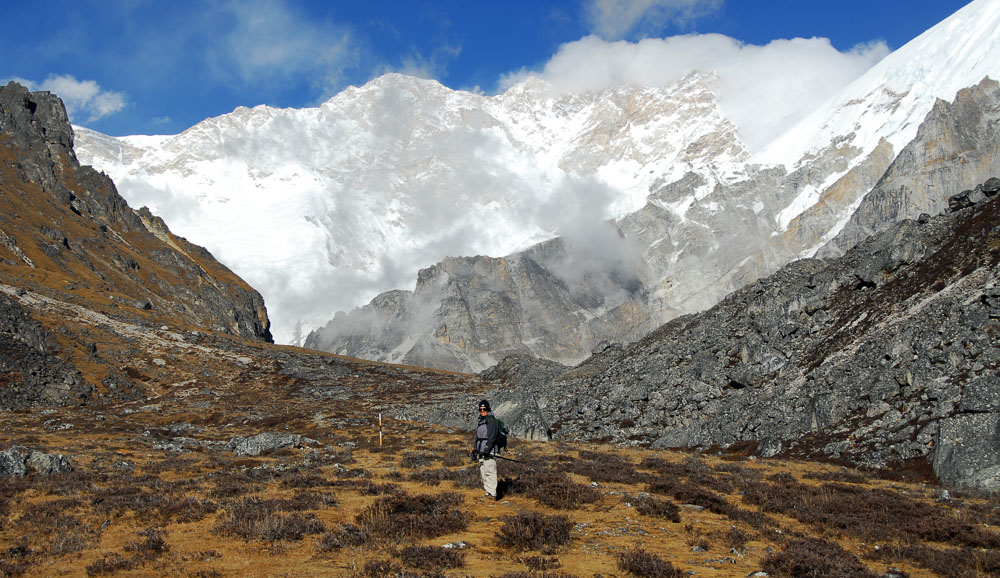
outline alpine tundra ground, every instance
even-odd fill
[[[470,433],[384,417],[379,445],[378,404],[421,392],[392,390],[393,371],[432,384],[422,396],[461,384],[463,375],[359,362],[234,340],[233,347],[272,355],[216,355],[217,365],[203,364],[200,378],[152,385],[169,374],[183,351],[147,362],[137,357],[124,371],[148,377],[150,395],[120,404],[7,412],[0,423],[1,450],[65,455],[73,470],[46,475],[29,467],[26,476],[5,478],[0,486],[0,576],[443,576],[568,577],[747,576],[759,571],[771,576],[1000,576],[1000,498],[942,488],[921,478],[919,472],[871,473],[825,464],[758,459],[740,455],[739,448],[695,454],[610,446],[511,441],[510,461],[500,463],[501,501],[483,499],[476,465],[469,460]],[[337,387],[302,381],[304,359],[340,370]]]

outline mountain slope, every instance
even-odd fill
[[[950,214],[902,222],[861,243],[836,260],[804,259],[787,265],[774,274],[733,293],[707,311],[677,318],[631,346],[610,348],[561,373],[538,361],[514,357],[482,375],[504,384],[490,399],[505,400],[508,416],[523,412],[525,423],[507,420],[516,431],[547,430],[554,439],[675,447],[743,445],[762,455],[806,456],[880,468],[932,467],[944,483],[1000,490],[1000,405],[998,380],[1000,316],[1000,179],[994,179],[951,200]],[[443,407],[436,418],[448,424]]]
[[[547,303],[547,312],[563,311],[562,320],[530,313],[534,290],[523,287],[503,294],[513,305],[497,307],[495,288],[508,286],[506,269],[479,269],[477,275],[457,275],[444,262],[421,275],[414,298],[377,299],[360,314],[337,318],[305,341],[309,347],[381,360],[478,371],[512,353],[525,353],[569,364],[581,362],[600,341],[629,341],[678,316],[706,309],[733,291],[772,273],[801,254],[826,243],[823,254],[833,256],[900,220],[942,210],[946,197],[1000,172],[1000,133],[996,133],[1000,96],[996,81],[986,80],[958,94],[954,103],[938,103],[919,130],[917,138],[894,160],[887,140],[826,190],[818,203],[794,219],[783,234],[776,225],[783,201],[791,198],[819,173],[834,171],[847,162],[843,153],[832,149],[790,174],[779,168],[750,168],[747,181],[723,182],[693,172],[675,182],[654,188],[645,207],[618,220],[615,226],[593,227],[588,237],[560,238],[565,251],[540,261],[543,270],[557,280],[563,300]],[[830,227],[852,203],[854,213],[842,235],[825,242]],[[507,256],[505,261],[516,263],[546,250],[542,246]],[[498,323],[510,328],[502,340],[491,330]],[[491,318],[490,324],[474,323],[475,314]],[[575,292],[591,295],[582,301],[569,298]],[[559,340],[539,339],[538,334],[558,334]],[[435,285],[424,282],[435,275],[443,280]],[[400,319],[419,319],[419,323],[395,323]],[[591,283],[586,290],[577,284],[586,279]]]
[[[3,317],[2,337],[10,359],[23,360],[29,350],[39,361],[5,367],[4,407],[84,399],[93,393],[117,395],[112,391],[133,382],[112,365],[101,360],[100,330],[86,335],[70,332],[63,305],[84,315],[105,319],[104,325],[111,327],[118,319],[142,325],[196,327],[250,339],[270,341],[269,324],[262,297],[202,248],[172,234],[162,221],[145,210],[133,211],[117,192],[110,178],[78,163],[73,150],[73,134],[60,99],[46,92],[32,93],[12,82],[0,90],[0,283]],[[102,368],[86,373],[91,382],[81,376],[80,367],[96,365]],[[63,376],[52,377],[49,363]]]
[[[477,257],[451,258],[419,272],[416,290],[386,292],[364,307],[338,317],[306,338],[305,347],[379,360],[459,371],[483,370],[511,354],[531,354],[566,363],[575,363],[607,336],[633,335],[648,317],[639,264],[623,249],[620,261],[611,266],[611,258],[594,259],[593,254],[562,239],[555,239],[503,258]],[[620,241],[608,226],[604,251]]]
[[[865,196],[842,229],[822,250],[821,254],[835,254],[855,245],[893,221],[916,218],[922,213],[937,214],[947,206],[940,192],[953,190],[953,183],[975,182],[985,175],[1000,174],[1000,156],[996,146],[1000,137],[1000,82],[985,80],[977,85],[959,91],[953,103],[938,100],[913,139],[901,152],[873,189]]]

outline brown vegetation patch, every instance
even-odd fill
[[[323,523],[314,516],[298,513],[284,514],[279,511],[284,506],[280,501],[249,497],[227,504],[225,513],[216,526],[215,531],[222,535],[238,537],[247,540],[280,541],[284,540],[298,541],[307,535],[322,533],[325,529]],[[298,508],[301,504],[291,504],[292,509]]]
[[[892,564],[901,576],[1000,576],[992,550],[999,498],[952,489],[949,501],[931,487],[864,477],[866,473],[807,463],[697,455],[642,449],[514,441],[509,461],[498,461],[502,501],[483,499],[478,466],[467,459],[468,432],[388,422],[384,430],[395,437],[379,447],[376,428],[339,406],[318,417],[301,409],[283,409],[284,414],[298,413],[327,427],[313,433],[323,444],[246,458],[208,444],[202,451],[178,453],[154,448],[152,438],[167,439],[173,423],[198,423],[199,408],[164,407],[153,412],[136,411],[117,417],[94,410],[4,414],[11,438],[72,457],[74,472],[4,480],[0,492],[0,575],[214,576],[278,575],[568,577],[657,575],[668,561],[674,570],[706,576],[745,576],[762,569],[770,547],[774,577],[796,562],[794,542],[810,538],[835,544],[870,572],[879,574]],[[243,394],[213,402],[229,417],[196,433],[199,439],[218,442],[258,433],[243,416],[267,414],[269,404],[300,403],[280,398],[248,406]],[[902,517],[894,524],[910,528],[872,540],[883,528],[869,521],[880,510],[886,523],[908,510],[929,523]],[[74,423],[70,430],[47,429],[45,423]],[[621,567],[621,552],[631,552],[629,569]]]
[[[497,540],[502,548],[518,551],[533,550],[541,550],[545,553],[551,552],[560,546],[567,544],[571,539],[571,532],[573,525],[569,518],[563,515],[546,515],[533,512],[505,517],[497,535]]]
[[[515,476],[509,480],[507,487],[509,494],[527,496],[548,507],[558,509],[578,509],[585,505],[597,502],[600,498],[600,493],[591,487],[572,481],[568,475],[560,471],[542,470],[538,468],[515,468]]]
[[[432,538],[461,531],[468,527],[468,515],[458,508],[464,500],[463,495],[453,492],[445,492],[437,495],[414,495],[403,494],[380,497],[372,504],[357,515],[356,522],[368,535],[398,543],[409,538]]]
[[[639,578],[680,578],[684,576],[683,572],[673,567],[671,563],[654,554],[650,553],[639,547],[617,554],[619,568]]]
[[[442,570],[464,567],[465,553],[460,550],[429,546],[408,546],[401,549],[399,553],[399,558],[405,565],[424,570]]]
[[[766,557],[762,565],[765,572],[777,577],[791,577],[808,576],[818,578],[878,578],[879,575],[869,570],[854,556],[847,552],[840,546],[829,541],[815,538],[806,538],[791,541],[780,551]]]

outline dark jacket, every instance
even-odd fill
[[[489,412],[484,416],[480,415],[476,432],[477,436],[475,446],[475,451],[481,454],[491,454],[495,447],[499,429],[497,420],[493,413]]]

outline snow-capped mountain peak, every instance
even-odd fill
[[[653,181],[682,176],[685,171],[737,166],[749,156],[733,125],[719,113],[708,75],[692,74],[668,88],[620,87],[601,93],[556,96],[540,79],[529,79],[494,97],[449,89],[435,81],[388,73],[360,87],[349,88],[316,108],[286,109],[257,106],[206,120],[177,135],[112,138],[77,127],[77,150],[80,160],[110,174],[131,206],[148,206],[178,233],[204,245],[265,296],[276,341],[294,343],[338,312],[361,304],[380,292],[412,284],[418,270],[451,255],[504,255],[577,226],[623,215],[643,206]]]

